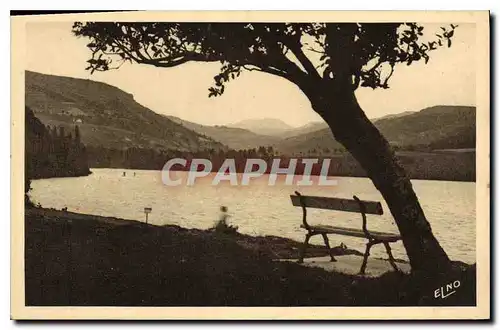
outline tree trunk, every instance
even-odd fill
[[[409,179],[387,141],[373,124],[366,116],[360,107],[352,90],[347,88],[343,90],[337,89],[332,95],[330,87],[330,94],[315,90],[314,95],[308,93],[314,109],[328,124],[335,138],[339,142],[351,153],[364,169],[387,203],[398,227],[413,271],[429,273],[441,272],[449,268],[451,263],[447,255],[434,236]]]

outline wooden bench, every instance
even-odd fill
[[[332,261],[336,261],[329,244],[328,234],[334,234],[364,238],[368,239],[362,265],[360,270],[360,274],[364,274],[371,247],[377,244],[384,244],[386,250],[389,257],[389,262],[396,271],[399,271],[391,252],[390,243],[400,240],[402,236],[395,234],[368,230],[367,225],[366,214],[382,215],[383,211],[381,203],[372,201],[362,201],[357,197],[353,195],[353,199],[347,199],[326,197],[314,196],[304,196],[296,191],[294,195],[289,195],[294,206],[302,207],[303,213],[303,223],[300,227],[306,229],[307,232],[304,243],[301,249],[298,262],[302,263],[309,240],[312,236],[321,235],[328,250]],[[339,227],[337,226],[321,225],[313,226],[308,224],[307,219],[307,207],[314,208],[360,213],[362,218],[362,225],[361,229]]]

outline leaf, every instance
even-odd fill
[[[409,65],[416,61],[429,60],[425,55],[430,49],[437,48],[439,39],[443,45],[450,44],[448,40],[454,27],[450,22],[441,22],[430,34],[439,33],[432,37],[435,43],[429,46],[427,38],[421,38],[422,32],[429,29],[416,23],[392,23],[372,25],[363,23],[357,23],[350,26],[343,24],[312,23],[296,24],[291,23],[257,24],[180,23],[148,22],[133,23],[121,22],[88,22],[84,24],[75,24],[78,30],[73,32],[87,38],[91,52],[90,56],[97,60],[100,54],[104,53],[103,59],[112,54],[113,63],[86,63],[99,71],[115,68],[115,57],[118,64],[135,61],[129,56],[130,52],[147,50],[152,58],[147,65],[154,65],[163,62],[177,66],[175,59],[179,56],[192,55],[220,62],[221,72],[211,86],[215,90],[208,90],[209,97],[220,96],[224,90],[228,80],[236,79],[244,69],[243,64],[249,61],[248,56],[257,57],[270,66],[280,65],[280,59],[272,54],[275,50],[280,49],[288,42],[300,42],[302,37],[308,37],[303,40],[312,45],[319,45],[323,50],[342,45],[329,44],[333,39],[325,38],[327,33],[352,36],[356,45],[355,51],[345,50],[345,57],[353,60],[357,67],[365,67],[374,58],[386,63],[392,60]],[[326,77],[335,76],[334,72],[337,68],[324,50],[317,55],[318,62],[313,65],[327,70],[322,74]],[[368,77],[360,77],[365,86],[385,88],[384,75],[377,77],[378,72],[374,72]],[[117,47],[115,41],[120,42],[124,45],[125,51]],[[272,34],[272,43],[268,39]],[[255,49],[255,54],[248,50]],[[343,53],[345,49],[338,49]]]
[[[451,47],[452,42],[451,39],[448,39],[447,41],[448,43],[448,47]]]
[[[451,38],[454,34],[454,30],[453,30],[448,33],[448,37]]]
[[[208,94],[209,99],[211,97],[216,97],[217,95],[217,90],[215,88],[211,87],[207,90],[209,90],[209,96]]]

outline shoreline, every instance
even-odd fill
[[[254,236],[237,232],[233,234],[227,234],[224,236],[233,240],[239,245],[246,249],[263,256],[273,259],[298,259],[298,250],[303,243],[292,239],[273,235]],[[153,228],[162,228],[178,232],[188,232],[195,235],[215,235],[216,233],[209,229],[186,228],[178,225],[163,225],[147,224],[143,221],[79,213],[59,210],[52,208],[40,208],[37,207],[26,210],[26,216],[39,215],[50,218],[65,218],[71,221],[97,221],[104,224],[117,227],[122,226],[149,226]],[[329,253],[325,246],[312,244],[309,244],[305,254],[306,258],[329,256]],[[362,256],[363,252],[353,249],[336,246],[331,248],[335,256],[352,255]],[[409,262],[400,258],[395,260],[402,263],[407,263]],[[384,260],[384,258],[373,258]]]
[[[374,278],[350,275],[275,260],[277,256],[294,256],[298,242],[282,238],[219,234],[205,230],[187,229],[176,226],[156,226],[132,220],[88,215],[41,208],[28,208],[25,213],[25,253],[26,305],[31,306],[312,306],[372,306],[391,305],[398,306],[475,305],[475,266],[456,262],[449,273],[430,278],[416,274],[404,274],[391,271]],[[451,277],[460,279],[462,289],[450,298],[437,300],[433,296],[433,290]],[[324,254],[326,248],[308,248],[307,257]]]
[[[273,235],[260,235],[256,236],[237,232],[233,234],[226,235],[243,247],[270,258],[274,260],[285,259],[299,259],[298,251],[303,243],[290,238]],[[44,215],[49,216],[62,216],[80,221],[91,220],[95,220],[118,226],[123,225],[138,226],[143,225],[161,228],[167,228],[176,231],[185,231],[200,235],[207,234],[215,234],[211,229],[186,228],[178,225],[169,224],[165,225],[146,224],[142,221],[134,219],[128,219],[65,211],[59,210],[52,208],[34,208],[36,213],[41,210]],[[329,256],[329,252],[325,246],[309,243],[305,253],[306,258]],[[354,255],[359,256],[363,256],[363,252],[358,250],[339,245],[331,247],[332,253],[336,256]],[[410,264],[407,260],[395,258],[396,262]],[[370,257],[370,259],[387,260],[389,258]]]
[[[476,179],[462,178],[457,178],[453,180],[445,177],[441,178],[437,178],[433,176],[426,177],[420,176],[410,176],[410,180],[432,181],[441,182],[457,182],[472,183],[476,183]],[[156,169],[150,168],[139,168],[107,167],[99,167],[93,166],[89,169],[102,169],[138,171],[156,171],[160,172],[163,170],[160,168]],[[350,175],[347,173],[342,173],[338,174],[329,174],[328,177],[337,178],[337,177],[342,178],[342,177],[349,178],[361,178],[370,180],[369,176],[363,175],[355,175],[357,174]],[[175,169],[174,172],[190,172],[190,169]],[[319,177],[319,175],[310,174],[311,177]],[[210,174],[216,174],[218,171],[211,171]],[[300,173],[296,173],[293,175],[299,176],[303,175]],[[238,174],[243,174],[243,171],[235,173]],[[264,175],[269,175],[269,173],[265,173]],[[278,174],[278,176],[282,176],[282,174]]]

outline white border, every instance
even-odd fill
[[[419,9],[404,4],[399,1],[388,1],[393,4],[386,5],[388,2],[374,4],[374,2],[364,1],[357,3],[349,3],[347,2],[335,4],[335,8],[328,8],[331,9],[411,9]],[[463,1],[463,4],[459,2],[454,2],[454,9],[486,9],[492,5],[490,2],[482,1],[467,2]],[[319,6],[315,3],[309,1],[300,3],[297,1],[286,2],[286,9],[321,9],[321,5]],[[62,3],[61,1],[28,2],[27,7],[25,2],[15,4],[22,8],[31,8],[52,6],[56,2],[56,7]],[[88,8],[102,6],[102,1],[95,1],[91,0],[84,3],[78,3],[64,3],[64,7],[69,8],[73,6],[79,9],[89,6]],[[201,9],[207,6],[207,3],[200,3],[192,5],[193,1],[183,1],[182,4],[174,9]],[[430,1],[422,0],[417,4],[428,9],[450,9],[450,8],[436,3],[435,1]],[[221,4],[221,1],[214,1],[209,3],[210,9],[243,9],[237,5],[229,7],[227,3]],[[0,130],[1,134],[6,135],[0,142],[4,151],[3,155],[7,154],[6,152],[9,148],[7,128],[6,125],[4,130]],[[253,7],[244,9],[256,9],[256,7],[260,9],[277,9],[269,6],[268,2],[264,1],[252,1]],[[4,248],[2,251],[4,256],[9,249],[8,239],[4,239]],[[1,162],[5,167],[3,173],[10,173],[9,161]],[[6,117],[2,122],[5,124],[10,122],[7,110],[0,113]],[[6,198],[2,199],[4,203],[2,210],[8,210],[10,206]],[[124,0],[126,1],[120,1],[120,5],[129,5],[132,7],[137,4]],[[152,8],[150,4],[145,4],[142,0],[140,4],[147,8]],[[3,97],[4,102],[10,98],[8,94]],[[4,189],[5,196],[9,196],[9,192]],[[3,61],[4,65],[9,62],[8,59]],[[264,7],[260,4],[267,4],[267,8]],[[9,31],[5,27],[2,31]],[[8,283],[8,280],[4,280],[3,283]],[[105,4],[110,6],[110,1]],[[5,92],[7,88],[1,89]],[[297,8],[297,4],[302,7]],[[4,233],[10,232],[5,230]],[[7,293],[7,290],[2,291]],[[8,76],[6,73],[4,77]],[[6,174],[8,178],[10,176]]]

